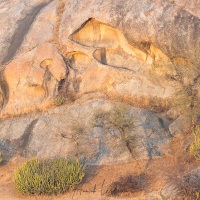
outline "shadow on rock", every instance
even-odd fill
[[[1,167],[3,165],[5,165],[11,160],[15,153],[14,151],[10,146],[10,141],[8,140],[0,140],[0,150],[2,161],[3,162],[0,162]]]

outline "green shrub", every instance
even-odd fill
[[[35,158],[30,160],[25,163],[15,171],[14,180],[15,185],[17,190],[23,194],[58,194],[66,192],[67,190],[74,189],[75,186],[81,182],[84,175],[84,167],[80,164],[78,160],[72,160],[74,159],[69,160],[62,158],[56,159],[40,160]]]
[[[190,151],[191,155],[195,157],[195,159],[200,160],[200,126],[196,126],[196,128],[195,126],[192,132],[193,138],[194,136],[194,140],[193,142],[190,146]]]
[[[2,157],[2,153],[0,151],[0,164],[3,160]]]
[[[57,97],[54,101],[54,103],[56,106],[60,106],[65,103],[65,98],[63,97],[59,97],[61,96]]]

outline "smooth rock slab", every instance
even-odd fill
[[[75,104],[71,106],[62,106],[55,109],[48,113],[28,118],[21,118],[10,120],[5,120],[0,123],[0,135],[1,141],[8,141],[11,148],[15,149],[23,155],[30,157],[35,156],[44,157],[67,156],[71,157],[78,156],[91,164],[105,164],[112,163],[127,162],[131,160],[131,156],[126,147],[120,146],[120,143],[112,138],[110,134],[102,132],[101,128],[92,128],[93,115],[97,110],[102,109],[107,110],[112,108],[114,102],[106,101],[102,99],[95,101],[89,101],[83,104]],[[152,159],[161,157],[164,153],[164,151],[171,139],[168,128],[171,121],[161,115],[153,113],[143,109],[131,107],[130,111],[134,114],[135,128],[131,134],[136,136],[136,154],[137,159]],[[72,126],[80,127],[86,127],[85,133],[78,136],[72,130]],[[112,145],[114,141],[116,144]]]

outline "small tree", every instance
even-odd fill
[[[132,157],[137,163],[139,167],[140,169],[140,167],[136,159],[136,154],[135,150],[136,146],[135,136],[131,134],[134,128],[135,128],[134,117],[133,113],[131,112],[130,111],[130,106],[125,104],[119,103],[118,103],[114,105],[112,109],[108,111],[100,110],[97,111],[94,116],[94,127],[100,127],[103,131],[103,133],[108,134],[120,144],[116,146],[124,147],[128,150]]]

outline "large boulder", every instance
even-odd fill
[[[23,117],[13,120],[6,120],[1,122],[0,125],[1,130],[0,135],[2,147],[0,148],[9,149],[18,152],[22,155],[28,157],[37,156],[45,158],[45,157],[64,156],[78,156],[82,159],[86,159],[87,163],[92,164],[103,164],[125,162],[131,161],[132,157],[127,148],[119,141],[113,138],[111,134],[105,132],[100,128],[93,126],[94,114],[100,110],[98,109],[109,110],[113,108],[113,102],[100,99],[97,101],[89,101],[83,104],[75,104],[71,106],[62,106],[52,110],[48,113],[41,115],[35,115],[28,117]],[[165,149],[169,144],[172,137],[169,131],[169,126],[171,122],[163,116],[146,110],[133,107],[130,107],[130,111],[134,116],[134,121],[135,127],[132,131],[131,135],[135,137],[135,159],[148,159],[159,158],[165,154]],[[85,129],[86,131],[80,135],[76,130],[80,129]]]

